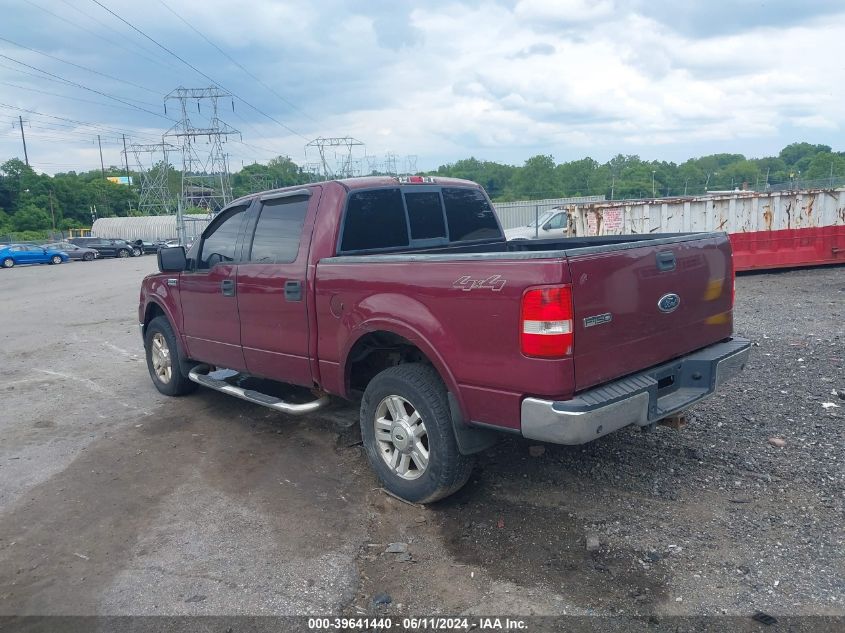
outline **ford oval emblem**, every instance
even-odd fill
[[[660,311],[664,313],[671,313],[679,307],[681,301],[679,295],[673,293],[669,293],[662,296],[659,300],[657,305]]]

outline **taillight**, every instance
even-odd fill
[[[571,285],[530,288],[523,294],[521,309],[521,350],[526,356],[547,357],[563,357],[571,354],[573,346],[573,313],[571,291]]]

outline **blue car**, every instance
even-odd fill
[[[27,264],[60,264],[68,261],[69,257],[65,252],[39,246],[23,244],[13,244],[0,248],[0,265],[5,268],[11,268],[16,265]]]

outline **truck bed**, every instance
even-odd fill
[[[324,259],[318,264],[318,296],[338,293],[353,303],[367,303],[369,294],[397,297],[392,311],[425,315],[427,322],[419,325],[421,331],[442,331],[445,337],[432,344],[444,356],[444,364],[455,367],[462,392],[471,394],[478,387],[473,413],[484,412],[473,419],[498,423],[518,416],[505,414],[524,395],[535,394],[565,398],[625,375],[648,369],[730,337],[732,328],[731,304],[732,278],[730,246],[724,233],[686,233],[639,236],[610,236],[534,241],[498,241],[387,254],[341,256]],[[568,283],[572,289],[574,346],[570,358],[544,361],[526,357],[519,351],[519,306],[525,288]],[[657,306],[668,295],[678,296],[680,304],[662,312]],[[413,296],[413,307],[401,307],[398,295]],[[321,346],[321,358],[331,357],[332,351]],[[489,285],[504,281],[498,292]],[[349,296],[350,284],[356,290]]]

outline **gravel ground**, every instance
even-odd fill
[[[760,610],[778,616],[845,615],[845,553],[843,528],[845,436],[845,389],[845,267],[740,276],[737,283],[736,330],[756,343],[747,370],[717,396],[693,408],[683,429],[624,430],[582,447],[540,446],[509,437],[482,455],[468,487],[449,499],[422,509],[383,494],[355,440],[355,407],[342,407],[316,417],[297,420],[205,390],[184,399],[164,399],[151,386],[142,359],[135,314],[139,278],[154,267],[154,257],[0,271],[0,314],[6,381],[0,388],[0,614],[280,614],[327,613],[391,615],[411,614],[744,615]]]
[[[365,550],[363,573],[372,575],[355,605],[367,611],[366,596],[390,588],[404,610],[417,613],[438,610],[482,613],[494,609],[527,614],[575,614],[748,615],[757,610],[780,615],[845,614],[845,554],[843,524],[845,463],[845,267],[740,276],[737,282],[735,330],[755,342],[746,371],[720,394],[692,409],[682,430],[660,427],[649,433],[629,428],[582,447],[545,446],[533,449],[528,442],[509,438],[482,456],[473,482],[457,495],[428,510],[392,509],[398,515],[386,530],[381,512],[373,520],[385,540],[407,540],[416,565],[403,576],[396,576],[393,557]],[[430,583],[430,566],[442,573],[442,583]],[[597,538],[598,549],[587,551],[587,537]],[[398,577],[419,579],[403,585]]]

